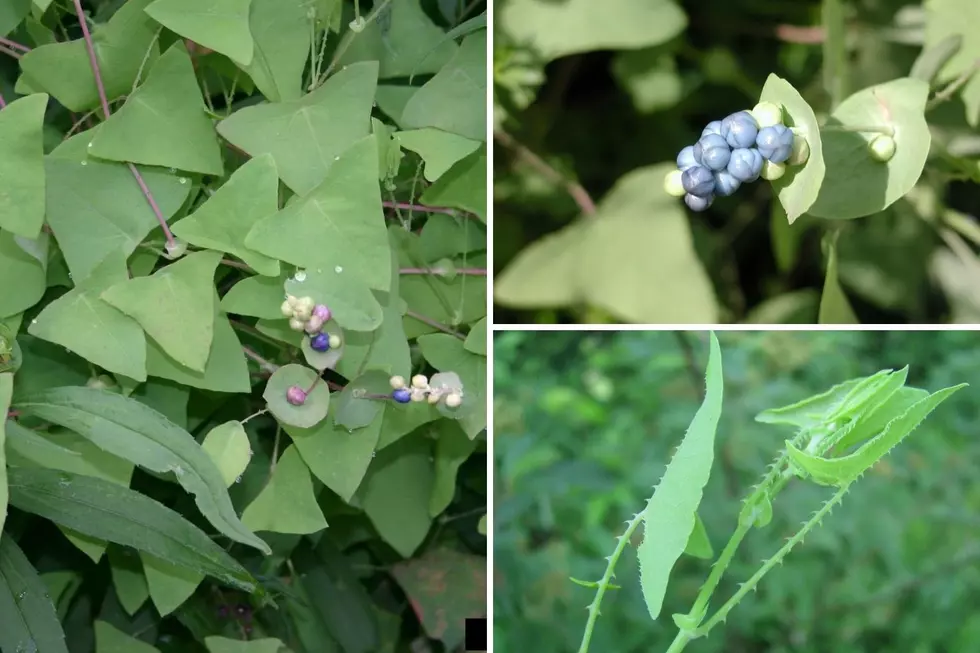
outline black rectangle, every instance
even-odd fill
[[[488,632],[487,619],[485,618],[465,618],[465,650],[468,652],[486,652],[488,647],[487,643],[488,637]]]

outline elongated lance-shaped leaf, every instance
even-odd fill
[[[902,414],[914,404],[929,396],[929,392],[920,388],[908,387],[901,387],[884,402],[873,409],[863,414],[859,419],[852,423],[853,427],[833,443],[833,450],[842,453],[857,444],[873,437],[880,433],[892,419]]]
[[[713,461],[713,450],[716,430],[722,407],[723,387],[722,363],[720,349],[716,336],[712,333],[710,339],[710,351],[706,375],[707,383],[704,401],[694,417],[685,436],[643,513],[644,539],[638,548],[641,588],[651,617],[655,619],[659,616],[671,569],[685,549],[695,524],[695,518]]]
[[[804,471],[818,484],[843,486],[853,481],[883,457],[913,430],[941,403],[951,395],[968,384],[960,384],[934,393],[914,403],[900,415],[891,420],[880,434],[868,441],[852,454],[838,458],[823,458],[801,451],[787,440],[787,451],[794,464]]]
[[[865,392],[883,382],[893,371],[885,369],[869,376],[849,380],[834,386],[826,391],[786,406],[762,411],[755,417],[756,421],[763,423],[793,425],[805,430],[841,418],[858,405],[858,397],[863,396]]]
[[[835,430],[827,437],[823,437],[818,441],[812,440],[807,449],[810,453],[830,451],[843,440],[854,444],[876,434],[862,427],[871,415],[888,402],[904,385],[908,372],[907,366],[900,371],[887,373],[881,372],[869,378],[873,381],[859,383],[844,399],[840,405],[829,417],[829,426]]]
[[[9,477],[12,505],[24,511],[33,513],[88,536],[138,549],[177,565],[205,573],[233,587],[252,593],[261,589],[248,572],[202,531],[175,512],[147,496],[103,479],[44,468],[11,467]]]
[[[243,525],[236,514],[220,471],[208,455],[190,434],[153,409],[135,400],[101,389],[82,387],[65,387],[51,389],[26,396],[15,404],[18,409],[47,421],[66,427],[89,439],[103,449],[157,473],[173,473],[182,487],[193,495],[200,511],[219,531],[236,541],[252,546],[268,555],[271,551],[267,544]]]
[[[47,593],[47,588],[34,568],[9,534],[3,534],[0,538],[0,650],[5,652],[67,653],[65,636],[54,607]]]

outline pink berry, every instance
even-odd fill
[[[324,323],[330,320],[332,314],[329,308],[322,304],[317,304],[313,310],[313,315],[319,318]]]
[[[294,385],[294,386],[289,387],[286,393],[286,398],[289,404],[297,406],[304,405],[307,395],[304,389],[299,386]]]

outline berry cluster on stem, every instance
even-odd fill
[[[281,306],[282,315],[289,318],[289,327],[296,331],[305,331],[309,336],[311,349],[321,353],[340,346],[341,342],[340,336],[324,333],[323,328],[332,316],[330,309],[322,304],[315,304],[311,297],[298,298],[288,294]]]
[[[419,374],[412,377],[410,386],[402,376],[392,376],[389,383],[393,389],[391,396],[394,401],[404,404],[412,401],[416,402],[427,401],[431,404],[438,404],[441,400],[448,408],[456,408],[461,405],[463,396],[460,390],[446,386],[433,387],[429,383],[429,379],[424,375]]]

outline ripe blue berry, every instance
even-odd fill
[[[684,198],[684,202],[692,211],[701,212],[707,209],[713,203],[713,195],[703,196],[705,197],[688,194]]]
[[[724,170],[727,165],[731,154],[731,149],[726,140],[719,135],[715,134],[709,134],[702,137],[694,147],[694,153],[695,159],[701,161],[702,165],[714,171]]]
[[[733,150],[727,169],[728,173],[737,179],[742,182],[751,182],[756,180],[762,171],[763,157],[756,148],[739,148]]]
[[[715,182],[712,172],[708,168],[701,166],[695,166],[685,170],[682,176],[682,184],[685,191],[690,194],[703,197],[713,194]]]
[[[322,332],[318,333],[310,339],[310,345],[313,350],[320,352],[327,352],[330,348],[329,339],[329,335]]]
[[[761,155],[772,163],[782,163],[789,159],[793,149],[794,133],[782,124],[761,128],[756,138],[756,144]]]
[[[676,162],[678,167],[682,172],[694,166],[698,165],[698,163],[694,156],[694,146],[687,146],[681,150],[677,157]]]
[[[722,121],[712,121],[706,126],[702,132],[701,137],[703,138],[710,134],[722,135],[721,134]]]
[[[726,197],[731,195],[741,186],[741,181],[725,170],[714,173],[715,181],[715,193],[720,196]]]
[[[411,399],[411,391],[407,388],[400,388],[393,390],[392,395],[393,400],[397,402],[402,404],[409,403]]]
[[[754,117],[747,111],[741,111],[728,116],[722,121],[721,134],[732,148],[747,148],[752,147],[755,143],[758,130],[758,125]]]

